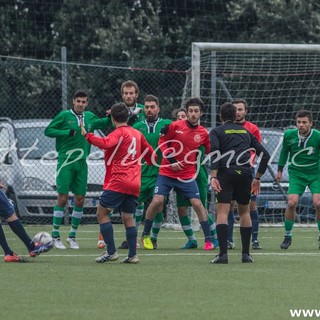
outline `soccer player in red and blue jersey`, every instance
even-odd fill
[[[119,103],[112,106],[111,111],[111,117],[116,129],[106,137],[102,138],[88,132],[82,126],[82,134],[85,135],[88,142],[104,150],[105,150],[105,164],[107,168],[103,187],[104,191],[100,197],[99,204],[97,210],[97,217],[100,227],[100,231],[107,246],[107,251],[102,255],[95,259],[96,262],[103,263],[117,260],[119,256],[116,250],[113,233],[113,229],[110,218],[110,214],[113,209],[118,208],[121,213],[123,222],[126,229],[126,237],[128,244],[129,251],[128,256],[121,262],[126,263],[139,263],[136,253],[137,231],[133,217],[135,212],[141,184],[141,163],[142,157],[149,166],[156,162],[156,155],[153,149],[148,143],[145,138],[138,130],[134,129],[127,124],[128,114],[128,109],[124,103]]]
[[[183,120],[174,122],[168,126],[168,130],[160,137],[158,146],[161,150],[163,155],[157,180],[153,199],[147,210],[142,238],[144,248],[152,250],[153,246],[150,237],[152,223],[156,213],[162,211],[165,198],[173,188],[181,192],[185,198],[190,200],[191,205],[197,214],[205,236],[205,241],[211,243],[210,225],[208,219],[207,212],[200,199],[199,190],[196,182],[197,172],[197,158],[199,154],[198,148],[203,145],[207,154],[210,148],[209,136],[207,130],[199,124],[199,120],[203,113],[204,104],[200,98],[191,98],[186,102],[185,106],[187,110],[187,120]]]

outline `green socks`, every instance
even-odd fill
[[[188,215],[180,217],[179,218],[180,222],[183,230],[189,241],[190,240],[196,240],[196,239],[193,232],[191,223],[190,219]]]
[[[288,237],[292,237],[292,231],[294,223],[294,221],[286,219],[285,220],[285,236]]]
[[[77,207],[75,206],[73,209],[71,220],[71,228],[69,233],[69,237],[74,238],[76,235],[77,230],[81,222],[81,219],[83,215],[83,208]]]
[[[53,218],[53,226],[52,237],[60,237],[60,233],[59,230],[62,223],[62,221],[64,214],[64,208],[62,207],[56,206],[54,207]]]

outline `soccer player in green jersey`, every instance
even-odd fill
[[[143,111],[144,105],[137,102],[139,95],[139,88],[136,82],[130,80],[126,80],[121,85],[121,95],[122,101],[127,107],[129,112],[128,125],[132,126],[137,123],[145,119],[145,114]],[[105,248],[105,244],[102,236],[100,232],[97,247],[101,249]],[[119,247],[119,249],[128,249],[127,241],[123,241]],[[108,109],[107,114],[111,113]]]
[[[139,94],[139,88],[136,82],[132,81],[133,80],[129,80],[124,82],[123,82],[121,86],[121,94],[122,100],[126,105],[128,108],[129,112],[128,125],[132,126],[136,123],[145,119],[145,115],[143,111],[144,106],[143,105],[138,103],[137,101]]]
[[[147,95],[144,100],[144,108],[145,120],[137,122],[132,126],[143,134],[148,142],[157,152],[158,159],[157,161],[158,165],[150,166],[144,165],[142,168],[141,183],[141,187],[138,202],[138,206],[135,213],[135,218],[137,229],[140,224],[143,216],[144,209],[144,205],[153,195],[160,164],[162,156],[161,151],[158,147],[158,141],[160,137],[160,132],[163,127],[170,124],[172,121],[168,119],[164,119],[159,116],[160,109],[159,105],[159,101],[157,97],[153,95]],[[163,219],[163,212],[158,212],[154,221],[151,238],[156,249],[156,241]]]
[[[85,110],[88,104],[88,94],[83,90],[77,90],[73,97],[73,105],[72,109],[62,111],[53,119],[45,130],[45,135],[56,139],[56,149],[58,153],[58,161],[56,175],[56,183],[58,195],[57,204],[54,208],[53,217],[53,228],[52,235],[54,239],[54,246],[59,249],[66,249],[60,238],[60,228],[64,214],[64,208],[68,200],[69,191],[73,191],[75,204],[72,212],[71,227],[67,241],[72,249],[80,249],[76,240],[76,233],[81,221],[87,185],[88,168],[87,167],[86,159],[90,152],[90,145],[82,135],[80,125],[82,124],[88,132],[92,132],[96,129],[105,129],[112,125],[110,117],[101,119],[91,112]]]
[[[320,233],[320,163],[319,159],[320,151],[320,133],[317,129],[312,129],[313,121],[311,112],[307,110],[299,110],[296,116],[296,129],[289,129],[285,132],[279,159],[278,164],[277,180],[280,182],[282,179],[282,171],[289,157],[288,166],[289,179],[288,202],[285,212],[285,234],[284,239],[280,246],[281,249],[288,249],[292,242],[292,233],[295,217],[295,213],[299,198],[308,186],[313,196],[313,203],[316,211],[318,228]]]

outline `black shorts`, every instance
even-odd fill
[[[222,189],[221,193],[216,193],[216,198],[218,203],[229,203],[233,200],[237,200],[237,203],[245,205],[249,204],[251,196],[251,188],[252,178],[250,170],[249,171],[243,170],[237,170],[230,168],[227,169],[219,170],[217,176],[219,182]]]

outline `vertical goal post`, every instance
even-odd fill
[[[314,127],[320,130],[320,45],[314,44],[223,43],[215,43],[193,42],[192,46],[191,69],[188,71],[183,96],[183,101],[190,97],[200,97],[204,102],[205,108],[201,123],[210,130],[219,124],[219,106],[236,98],[242,98],[246,100],[249,108],[247,119],[259,126],[263,135],[263,143],[272,155],[272,160],[263,178],[262,193],[258,198],[258,204],[260,221],[273,224],[283,222],[283,216],[286,205],[286,193],[288,189],[288,177],[286,173],[282,184],[276,183],[274,179],[282,140],[278,140],[283,134],[283,130],[295,124],[295,116],[298,110],[305,109],[312,111]],[[315,222],[315,211],[313,207],[311,193],[307,190],[301,198],[297,210],[297,221],[304,223]],[[210,205],[214,206],[212,202],[214,195],[212,194]]]

